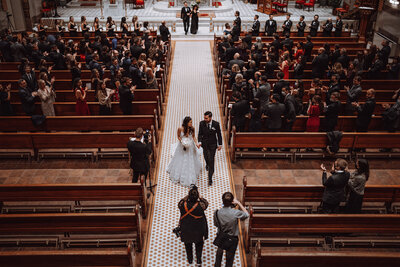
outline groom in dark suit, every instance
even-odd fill
[[[212,186],[212,178],[214,171],[215,156],[216,150],[220,151],[222,148],[222,137],[220,125],[217,121],[212,120],[212,113],[208,110],[204,115],[204,120],[200,122],[198,136],[199,147],[202,146],[203,150],[204,157],[206,162],[206,169],[208,172],[208,184]]]
[[[181,18],[183,21],[185,34],[186,36],[189,29],[189,26],[191,10],[186,1],[184,3],[184,7],[182,7],[181,12]]]

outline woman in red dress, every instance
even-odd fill
[[[308,108],[307,113],[309,116],[308,121],[307,119],[306,130],[308,132],[317,132],[319,131],[320,121],[320,117],[319,119],[320,113],[320,109],[321,97],[318,95],[314,95]]]
[[[88,105],[87,106],[86,95],[87,89],[85,86],[83,89],[82,84],[82,82],[80,78],[77,78],[74,83],[74,89],[76,100],[76,113],[77,115],[82,116],[90,115],[90,111]]]
[[[284,78],[282,79],[286,80],[289,79],[289,71],[290,65],[289,54],[284,54],[283,56],[283,60],[281,66],[280,65],[280,69],[284,74]]]

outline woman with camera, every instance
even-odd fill
[[[181,215],[178,228],[174,228],[174,232],[178,237],[180,236],[182,242],[184,242],[187,255],[188,264],[192,264],[193,260],[193,243],[195,244],[196,254],[196,262],[198,266],[201,266],[202,260],[202,253],[204,241],[208,239],[208,226],[206,217],[204,211],[208,206],[208,201],[200,196],[197,188],[194,184],[189,191],[188,195],[178,202],[178,206]]]

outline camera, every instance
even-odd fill
[[[191,184],[190,186],[190,190],[191,189],[198,191],[198,187],[194,184]]]
[[[150,131],[148,130],[146,130],[143,136],[144,143],[148,144],[149,142],[150,135]]]
[[[179,238],[181,233],[181,229],[179,225],[178,227],[175,228],[171,231],[177,236],[175,237]]]

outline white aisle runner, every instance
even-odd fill
[[[177,205],[180,199],[187,195],[188,189],[172,183],[166,171],[171,155],[170,149],[172,144],[177,141],[177,129],[182,123],[184,116],[192,116],[197,136],[198,126],[203,117],[204,112],[208,110],[212,111],[214,120],[221,122],[214,74],[211,55],[210,43],[206,41],[188,42],[176,42],[170,87],[162,146],[158,179],[158,183],[153,215],[149,248],[147,256],[147,267],[162,267],[166,266],[173,267],[188,266],[184,245],[172,232],[173,228],[177,226],[180,214]],[[214,264],[216,248],[212,243],[216,234],[216,228],[213,224],[212,215],[215,209],[220,208],[222,204],[221,196],[225,192],[231,190],[230,181],[230,174],[224,149],[216,153],[215,173],[212,187],[207,185],[207,174],[203,159],[203,167],[198,181],[199,191],[202,196],[208,200],[210,205],[206,211],[209,229],[209,238],[205,243],[202,260],[204,267],[210,267]],[[235,266],[241,266],[239,248],[236,253]]]

